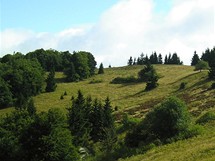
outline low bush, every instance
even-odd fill
[[[138,79],[133,76],[128,76],[130,77],[124,77],[126,78],[121,77],[117,77],[112,80],[111,83],[114,84],[120,84],[129,83],[133,83],[138,82]]]
[[[157,143],[159,139],[159,144],[162,143],[167,143],[182,139],[185,139],[194,136],[198,135],[200,133],[201,129],[191,124],[191,118],[189,114],[188,110],[184,102],[179,99],[175,97],[170,97],[159,105],[146,115],[146,117],[131,131],[126,135],[125,140],[125,144],[130,147],[134,147],[143,146],[153,143]]]
[[[180,84],[179,90],[181,90],[185,89],[187,83],[183,82]]]

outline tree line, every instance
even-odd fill
[[[180,59],[178,55],[176,54],[178,53],[172,53],[174,54],[169,53],[169,55],[166,55],[164,61],[163,60],[162,55],[160,54],[158,54],[155,52],[153,53],[148,57],[147,53],[145,56],[142,52],[141,54],[137,59],[132,57],[131,55],[128,61],[128,65],[144,65],[148,63],[153,64],[175,64],[182,65],[183,63]]]
[[[215,79],[215,47],[212,49],[207,48],[202,54],[201,59],[199,56],[196,52],[197,51],[195,51],[191,61],[191,66],[197,66],[197,68],[201,70],[201,69],[205,69],[205,68],[207,69],[209,65],[209,70],[208,77],[211,79]]]

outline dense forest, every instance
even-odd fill
[[[133,112],[131,109],[119,110],[117,106],[112,106],[111,100],[121,101],[113,96],[114,91],[110,91],[107,95],[104,90],[102,99],[83,94],[81,90],[77,91],[76,95],[72,95],[68,105],[65,111],[59,108],[51,108],[46,111],[38,112],[34,101],[34,97],[46,92],[54,92],[59,85],[56,81],[56,72],[64,74],[63,84],[75,86],[79,81],[84,81],[89,85],[102,83],[103,80],[94,80],[95,76],[105,79],[106,70],[101,62],[99,69],[95,69],[97,64],[93,55],[89,52],[81,51],[70,53],[69,51],[61,52],[54,50],[49,50],[39,49],[24,55],[20,53],[8,54],[0,59],[0,109],[11,107],[16,107],[12,112],[0,117],[0,160],[5,161],[10,161],[14,160],[21,161],[71,161],[86,160],[90,161],[109,160],[116,160],[138,154],[141,154],[152,148],[173,143],[200,135],[204,130],[202,123],[215,119],[215,113],[206,113],[195,119],[193,118],[198,114],[190,112],[187,103],[192,102],[195,98],[189,98],[184,91],[188,83],[179,81],[180,87],[174,87],[170,94],[157,99],[159,93],[149,97],[153,97],[146,106],[153,106],[150,110],[144,112],[140,118],[132,118],[128,115]],[[137,101],[139,96],[148,95],[154,91],[159,90],[160,84],[159,80],[165,77],[157,71],[164,65],[155,66],[155,64],[160,64],[176,65],[181,67],[183,63],[176,53],[166,55],[164,61],[161,54],[154,52],[149,58],[142,53],[137,59],[130,57],[124,76],[110,77],[111,81],[104,85],[98,86],[97,90],[102,90],[111,86],[121,89],[128,86],[132,88],[136,85],[141,85],[137,87],[140,92],[131,95],[127,90],[128,95],[122,99],[128,99],[133,96]],[[202,54],[201,59],[195,51],[190,64],[200,71],[183,78],[192,76],[197,73],[201,75],[201,71],[205,69],[209,71],[205,78],[199,82],[195,82],[193,86],[201,85],[205,82],[212,82],[210,87],[201,86],[201,94],[215,89],[215,47],[212,49],[207,49]],[[130,73],[130,67],[139,67],[137,73]],[[145,111],[143,103],[137,108]],[[165,85],[164,91],[168,91],[170,86]],[[59,100],[68,94],[65,92]],[[192,90],[197,90],[191,86],[188,87]],[[88,79],[92,80],[90,82],[86,81]],[[115,69],[108,73],[114,72]],[[149,103],[156,103],[152,105]]]

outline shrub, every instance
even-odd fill
[[[193,126],[190,124],[191,119],[186,106],[184,102],[179,99],[175,97],[170,97],[159,105],[146,115],[145,119],[141,122],[130,132],[126,135],[125,141],[126,145],[130,146],[131,147],[136,147],[141,144],[143,143],[147,145],[148,144],[153,143],[157,140],[160,140],[162,143],[173,142],[171,141],[187,138],[198,134],[198,130]]]
[[[215,120],[215,113],[211,112],[208,112],[203,115],[198,119],[196,121],[197,124],[204,124],[210,121]]]
[[[186,85],[185,81],[184,83],[183,81],[180,85],[179,90],[185,89]]]
[[[129,76],[124,78],[122,77],[118,77],[114,78],[111,82],[113,84],[119,84],[128,83],[132,83],[137,82],[137,79],[133,76]]]

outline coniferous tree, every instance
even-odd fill
[[[155,88],[159,85],[158,84],[157,82],[159,78],[156,72],[156,71],[152,65],[150,66],[150,70],[147,75],[148,75],[148,78],[147,78],[145,90],[147,91]]]
[[[56,84],[55,77],[55,73],[54,69],[52,69],[49,74],[46,80],[47,85],[45,90],[47,91],[45,92],[54,92],[57,86]]]
[[[101,63],[99,67],[98,75],[99,74],[104,74],[104,70],[103,63]]]
[[[194,53],[194,54],[192,58],[191,65],[191,66],[195,66],[200,60],[200,59],[197,53],[196,52],[195,50]]]
[[[76,145],[83,146],[87,145],[90,138],[89,133],[90,135],[90,126],[88,116],[89,114],[87,110],[86,112],[85,99],[81,91],[79,89],[77,98],[73,100],[71,108],[68,108],[68,121],[69,127],[73,136],[74,136],[74,144]]]
[[[167,55],[165,57],[164,64],[168,64],[168,60]]]
[[[0,109],[3,108],[7,107],[11,105],[12,105],[13,101],[12,96],[12,94],[9,88],[9,86],[4,80],[0,78],[0,92],[1,90],[0,95]]]
[[[70,82],[79,81],[80,77],[76,72],[74,64],[72,63],[73,62],[69,63],[67,68],[64,70],[64,74],[66,75],[66,81]]]
[[[162,56],[163,55],[159,54],[158,59],[158,64],[163,64]]]
[[[131,55],[128,61],[128,65],[130,66],[133,65],[133,59]]]

